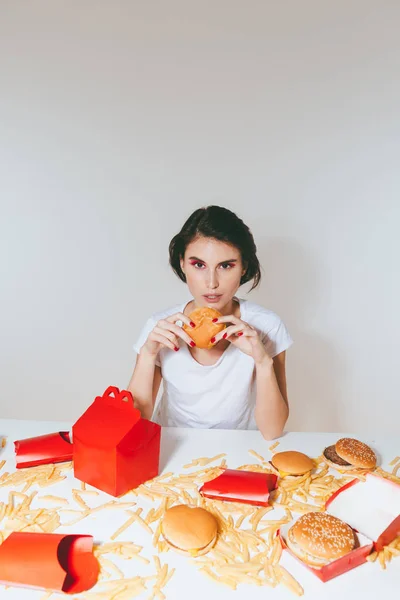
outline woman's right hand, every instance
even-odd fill
[[[145,343],[142,348],[150,355],[155,357],[162,348],[168,348],[175,351],[179,351],[179,343],[178,339],[180,339],[192,347],[196,345],[187,333],[180,326],[176,325],[177,320],[185,323],[190,327],[195,327],[195,325],[187,316],[182,313],[177,313],[165,319],[159,320],[150,333]]]

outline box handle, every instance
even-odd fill
[[[115,386],[109,386],[105,391],[103,395],[103,399],[117,401],[121,401],[131,403],[132,405],[134,404],[133,397],[130,391],[126,390],[121,390]]]

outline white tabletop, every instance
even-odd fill
[[[258,461],[247,452],[252,448],[268,460],[272,455],[268,449],[272,443],[264,440],[258,431],[200,430],[165,427],[162,431],[160,472],[188,473],[182,467],[195,458],[225,453],[229,469]],[[284,551],[280,563],[297,579],[304,589],[304,597],[308,599],[353,599],[355,593],[361,598],[374,600],[378,597],[396,597],[400,589],[400,557],[392,560],[384,572],[377,563],[367,563],[326,583],[322,582]],[[217,596],[221,599],[247,599],[250,593],[252,600],[265,599],[266,595],[273,595],[277,600],[295,597],[286,588],[280,585],[274,589],[241,583],[235,591],[206,578],[190,560],[171,551],[160,556],[161,561],[176,569],[174,576],[163,590],[167,598],[175,600],[187,599],[189,590],[191,600],[197,600]],[[63,422],[41,422],[10,420],[0,420],[0,436],[7,436],[8,442],[4,450],[0,451],[0,460],[6,459],[7,463],[0,475],[6,470],[10,472],[15,471],[13,440],[69,429],[72,424]],[[104,512],[98,512],[96,518],[86,519],[71,527],[61,526],[56,533],[84,533],[93,535],[97,543],[110,541],[110,535],[128,519],[123,509]],[[143,547],[141,555],[151,560],[150,566],[134,560],[120,561],[110,556],[127,577],[152,575],[155,571],[152,557],[156,552],[152,544],[152,538],[140,525],[135,523],[119,537],[117,541],[131,541]],[[314,457],[319,456],[324,447],[333,443],[344,434],[338,433],[287,433],[280,439],[279,451],[296,449]],[[400,454],[400,440],[398,436],[375,436],[369,439],[354,432],[345,436],[357,437],[372,446],[378,455],[380,466],[389,470],[388,464],[395,456]],[[66,480],[39,491],[35,507],[40,506],[40,497],[49,494],[71,498],[71,489],[81,487],[71,472]],[[0,588],[0,598],[40,600],[44,592],[17,588]],[[151,499],[133,498],[146,512],[152,505]],[[0,491],[0,501],[7,501],[10,489],[4,486]],[[111,497],[102,493],[95,503],[110,501]],[[89,598],[96,587],[81,596]],[[146,598],[150,596],[149,590],[139,597]]]

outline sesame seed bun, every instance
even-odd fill
[[[335,450],[340,458],[357,468],[371,469],[376,467],[377,458],[372,449],[361,441],[351,438],[342,438],[335,443]]]
[[[208,511],[199,507],[190,507],[186,505],[176,505],[166,511],[161,524],[161,532],[166,542],[172,549],[181,554],[188,556],[200,556],[205,554],[216,544],[218,529],[218,524],[216,518]]]
[[[356,539],[353,531],[350,526],[334,516],[324,512],[310,512],[299,518],[293,526],[289,529],[287,537],[287,545],[293,553],[306,563],[314,567],[321,567],[351,552],[356,547]]]
[[[350,470],[354,469],[354,465],[351,464],[341,458],[336,452],[335,445],[331,445],[324,449],[323,454],[323,458],[325,462],[336,470],[341,472],[341,471],[345,472],[346,470]]]
[[[315,466],[314,462],[306,455],[300,452],[294,451],[276,452],[271,460],[272,465],[279,470],[281,474],[296,475],[302,475],[312,470]]]
[[[212,319],[221,317],[223,315],[218,311],[208,307],[201,307],[190,313],[189,318],[195,323],[196,327],[194,328],[184,324],[183,328],[193,340],[198,348],[209,349],[213,347],[213,345],[210,340],[227,326],[223,323],[212,323]]]

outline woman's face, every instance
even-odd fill
[[[186,277],[187,284],[197,306],[209,306],[221,311],[232,299],[240,285],[240,280],[245,271],[242,261],[240,251],[235,247],[223,242],[210,238],[198,237],[187,246],[184,257],[180,262],[183,271]]]

